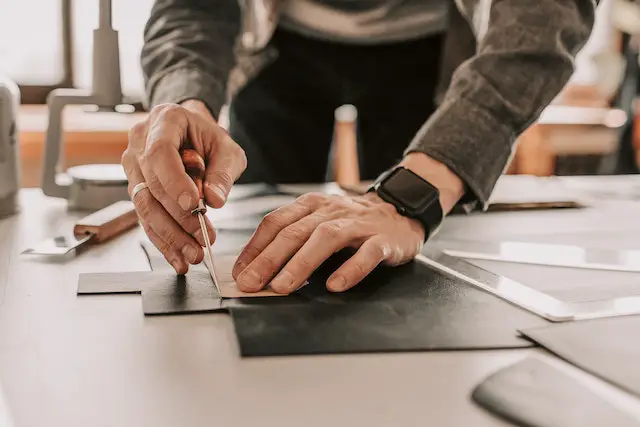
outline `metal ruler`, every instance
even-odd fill
[[[560,322],[640,314],[640,296],[625,297],[591,302],[573,303],[563,301],[507,277],[491,272],[445,252],[432,246],[426,246],[416,260],[424,263],[446,275],[459,279],[493,294],[511,303],[553,322]]]

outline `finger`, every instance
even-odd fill
[[[185,111],[179,107],[167,107],[156,115],[151,122],[147,135],[145,148],[139,157],[139,164],[145,180],[152,189],[163,188],[170,198],[178,203],[182,209],[190,211],[196,207],[200,196],[193,180],[187,175],[179,153],[179,149],[186,135],[188,125]],[[158,193],[153,196],[159,197]]]
[[[149,189],[143,189],[133,198],[134,205],[143,225],[150,224],[150,220],[153,215],[155,221],[163,221],[162,214],[166,216],[166,212],[163,207],[155,200]],[[127,149],[123,155],[122,162],[124,168],[128,179],[128,190],[131,197],[133,187],[144,181],[144,177],[137,162],[134,154],[131,150]],[[193,238],[189,239],[183,237],[163,239],[163,242],[174,242],[189,245],[178,248],[172,248],[175,250],[184,250],[184,256],[190,262],[197,263],[201,261],[202,257],[199,253],[202,253],[201,245],[204,245],[204,239],[199,232],[200,240],[197,245],[193,245]],[[210,226],[210,238],[215,235],[213,228],[207,218],[208,229]],[[169,204],[175,212],[182,209],[174,204]],[[200,230],[198,218],[189,218],[190,221],[194,220]],[[173,219],[169,218],[168,220],[169,228],[174,223]],[[188,229],[193,229],[194,223],[190,222]],[[162,237],[162,233],[155,232]],[[199,237],[197,232],[195,237]],[[157,223],[155,226],[160,227]],[[180,234],[185,234],[184,231]]]
[[[317,227],[326,220],[326,216],[315,212],[284,228],[276,237],[238,276],[237,281],[240,290],[247,292],[256,292],[263,288],[274,276],[293,256],[305,243],[309,238]]]
[[[348,245],[353,241],[362,238],[366,231],[353,220],[340,219],[322,223],[312,234],[310,238],[282,269],[269,285],[277,293],[291,293],[300,287],[317,268],[333,254]]]
[[[312,212],[319,202],[319,195],[309,194],[298,198],[295,202],[277,209],[265,216],[249,241],[238,257],[232,271],[233,277],[237,279],[240,273],[267,247],[284,228],[298,221]]]
[[[202,248],[195,239],[184,231],[173,219],[163,207],[153,196],[150,191],[143,190],[138,193],[133,201],[136,209],[142,221],[162,239],[172,250],[181,252],[186,260],[192,264],[196,264],[202,261],[204,255]]]
[[[348,260],[328,278],[326,287],[329,291],[336,292],[341,292],[349,289],[356,285],[375,269],[378,265],[389,257],[391,252],[390,246],[385,242],[383,238],[376,236],[366,240],[353,256]]]
[[[156,181],[148,186],[155,199],[159,201],[164,208],[171,216],[176,223],[185,231],[190,235],[194,237],[200,246],[205,246],[205,242],[204,238],[198,217],[189,210],[185,210],[167,194],[163,187]],[[215,240],[215,231],[208,218],[205,215],[205,220],[210,241],[212,244]]]
[[[188,271],[188,264],[183,255],[169,245],[156,233],[145,222],[141,221],[144,229],[147,235],[151,241],[162,254],[167,261],[172,265],[177,274],[186,274]]]
[[[218,141],[214,141],[214,149],[210,154],[204,181],[204,192],[205,199],[209,205],[215,208],[219,208],[224,205],[233,184],[237,180],[247,167],[247,159],[244,150],[236,143],[231,138],[227,133],[220,129],[220,132],[216,132],[218,135]]]

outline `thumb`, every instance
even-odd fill
[[[206,171],[204,185],[204,194],[207,204],[215,208],[220,208],[224,206],[232,186],[244,171],[247,165],[247,159],[244,150],[236,143],[227,137],[225,142],[218,145],[217,149],[212,152],[209,159]]]

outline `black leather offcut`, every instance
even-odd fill
[[[205,270],[191,271],[183,276],[178,276],[172,271],[138,272],[110,273],[90,273],[80,274],[77,291],[77,295],[134,294],[142,294],[142,307],[145,315],[163,315],[218,312],[224,310],[222,300],[216,290],[212,285],[209,273]]]
[[[416,261],[396,268],[380,267],[357,286],[344,293],[331,293],[325,289],[326,278],[350,255],[351,251],[341,251],[323,264],[310,279],[310,283],[293,296],[285,298],[241,300],[229,304],[242,356],[261,356],[372,352],[486,349],[530,347],[532,343],[518,335],[517,329],[546,325],[547,321],[460,280],[449,278]]]
[[[610,403],[601,396],[590,390],[564,371],[542,360],[534,358],[528,358],[513,365],[507,367],[490,376],[475,388],[471,398],[479,405],[496,415],[523,427],[599,427],[606,426],[629,427],[640,427],[640,422]]]

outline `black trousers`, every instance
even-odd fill
[[[366,180],[373,179],[400,160],[403,152],[418,130],[434,111],[434,98],[440,64],[443,36],[439,35],[412,41],[367,46],[333,43],[308,38],[278,29],[272,40],[279,53],[278,58],[264,69],[240,91],[230,104],[229,115],[229,134],[246,150],[248,166],[238,183],[263,182],[270,183],[325,182],[332,139],[335,109],[344,104],[354,104],[358,110],[358,139],[361,179]]]

